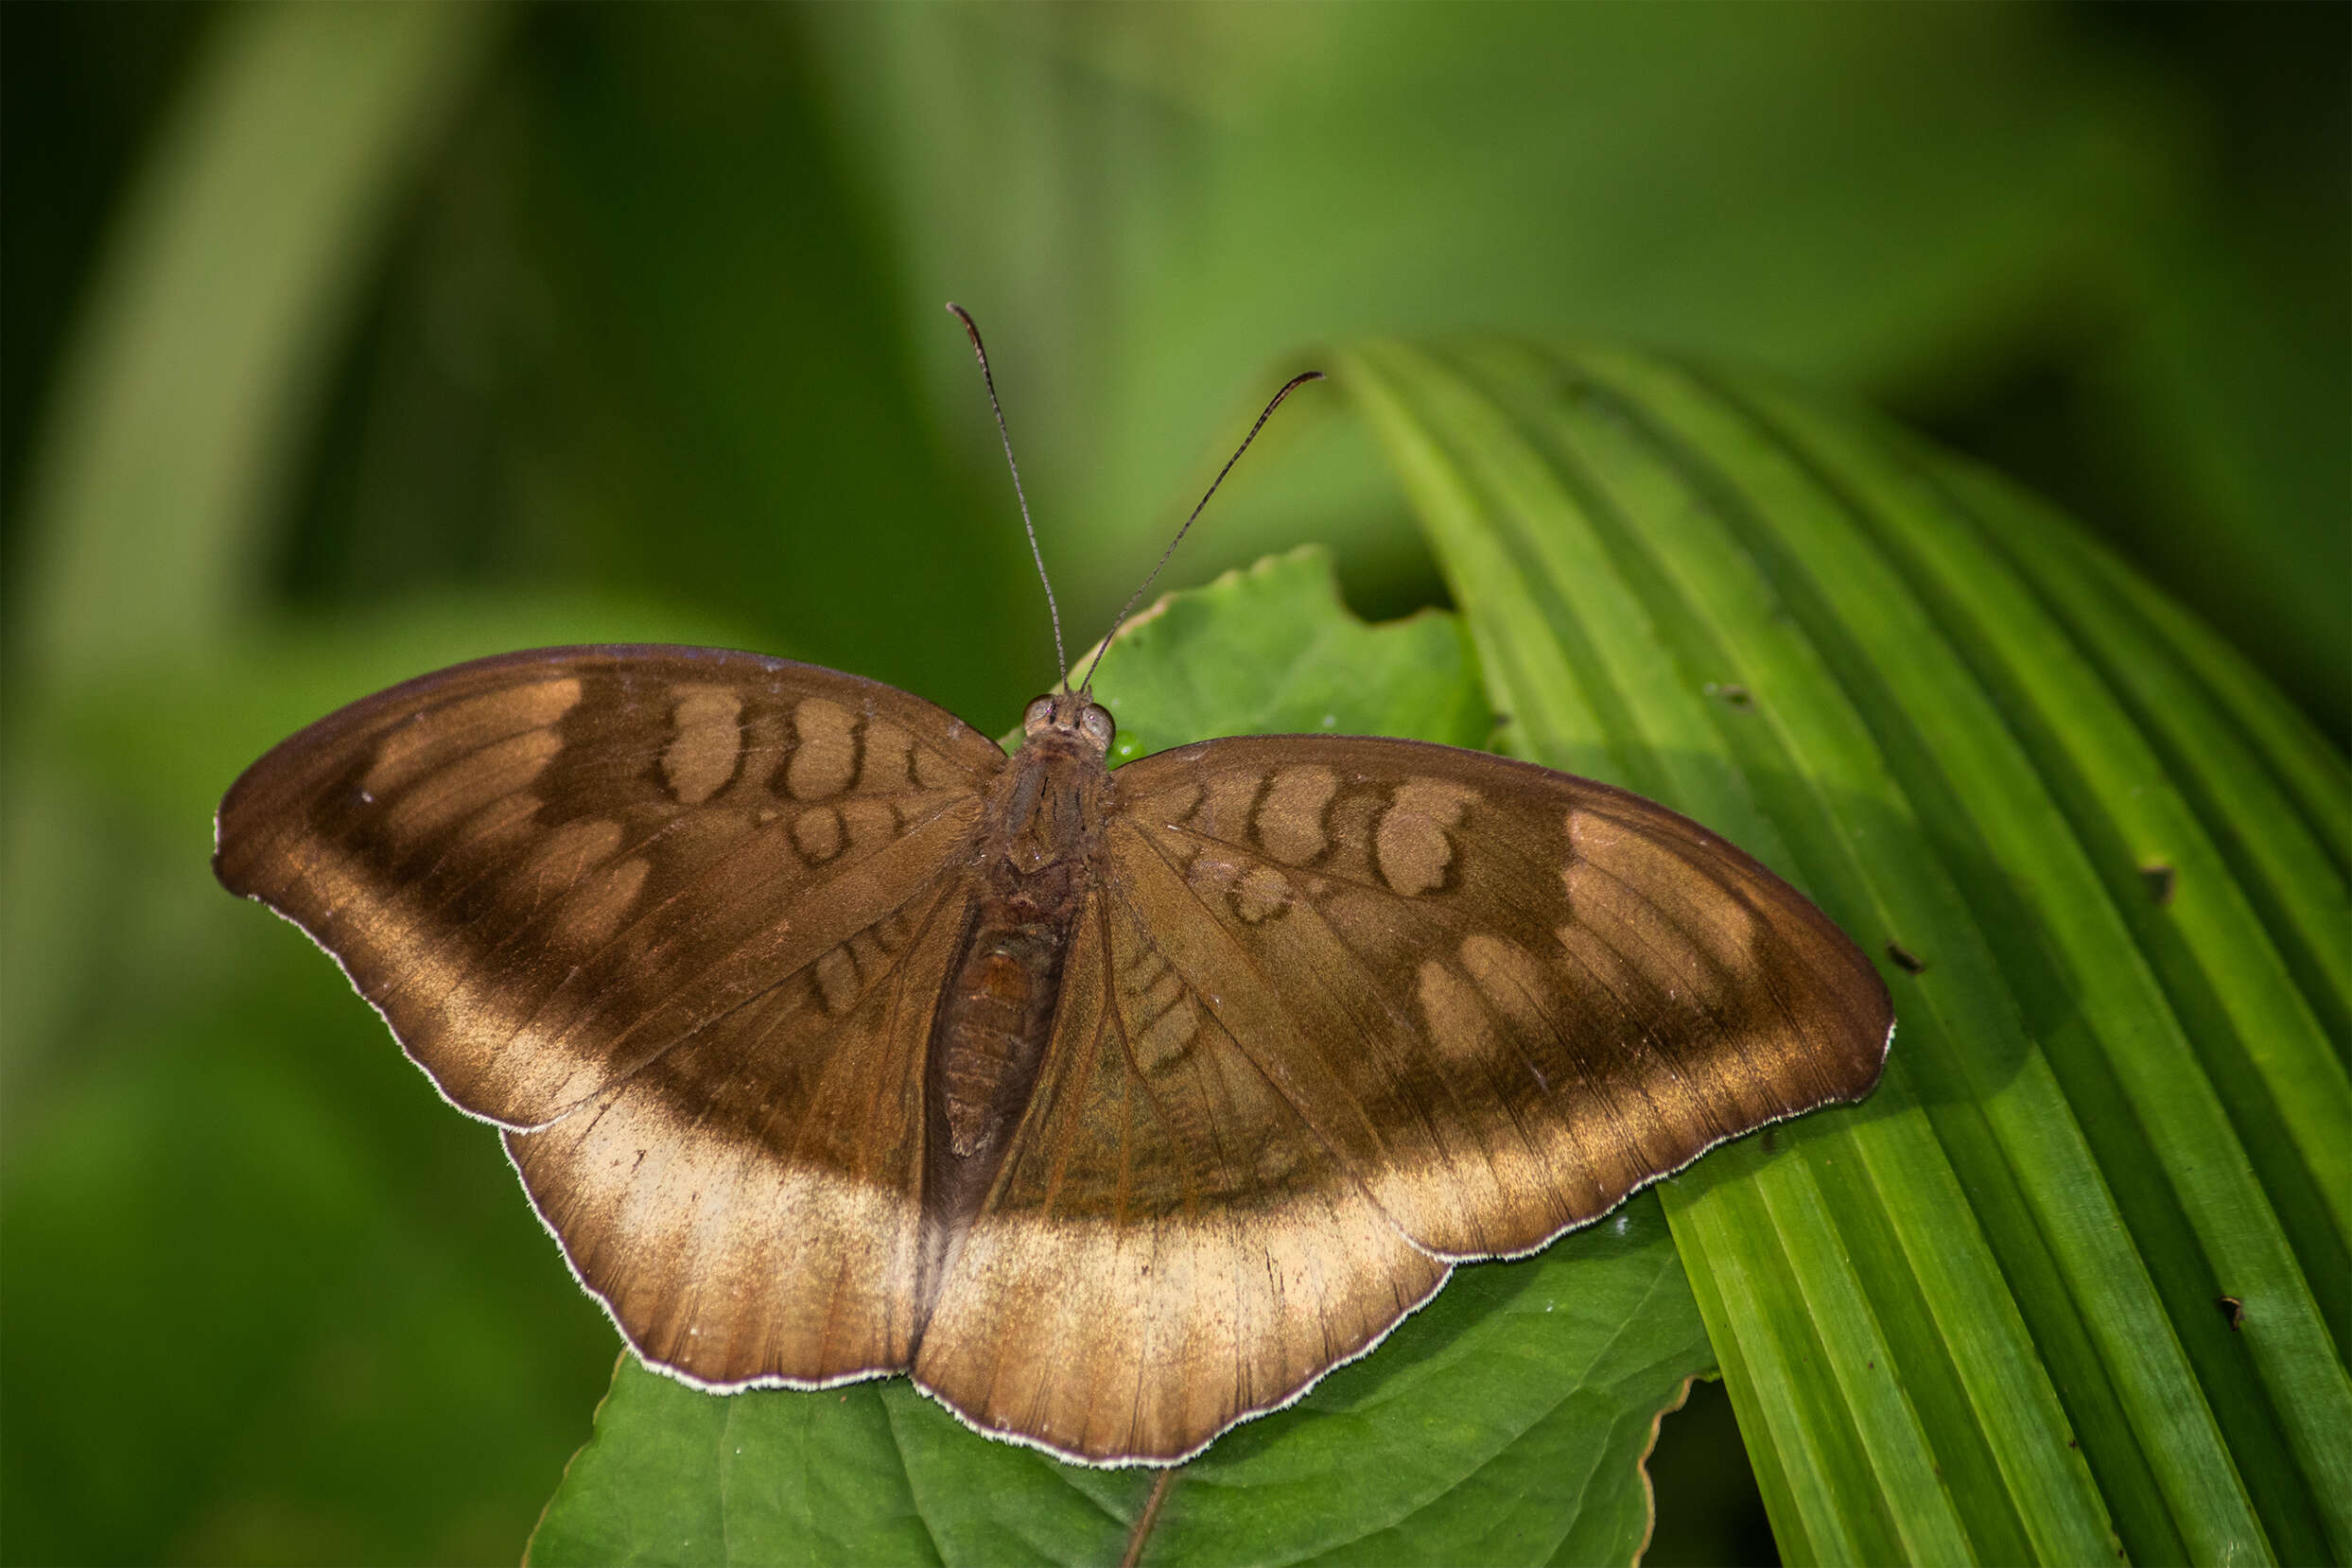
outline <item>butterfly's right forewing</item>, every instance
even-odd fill
[[[1715,1144],[1786,1116],[1867,1095],[1878,1080],[1893,1024],[1887,988],[1866,956],[1821,912],[1753,859],[1666,809],[1605,785],[1485,754],[1375,738],[1305,736],[1225,739],[1145,758],[1122,771],[1122,828],[1111,841],[1163,952],[1231,1025],[1231,1033],[1408,1237],[1436,1255],[1458,1260],[1523,1253],[1601,1213]]]

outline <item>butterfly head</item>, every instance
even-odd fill
[[[1098,758],[1106,757],[1116,728],[1110,713],[1082,690],[1076,692],[1061,691],[1038,696],[1029,704],[1023,718],[1024,740],[1034,743],[1053,735],[1073,742]]]

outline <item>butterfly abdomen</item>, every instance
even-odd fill
[[[1037,1089],[1057,1013],[1073,928],[1085,904],[1107,781],[1099,758],[1081,757],[1052,743],[1026,746],[1006,773],[978,869],[983,890],[970,907],[964,936],[933,1018],[926,1066],[926,1169],[924,1269],[917,1299],[928,1303],[959,1241],[994,1182],[1014,1131]]]
[[[952,981],[935,1037],[936,1091],[950,1156],[968,1162],[993,1149],[1033,1088],[1058,991],[1068,937],[1066,921],[1028,918],[993,898],[981,905],[972,936]]]

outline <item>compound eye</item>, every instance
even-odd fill
[[[1054,715],[1054,704],[1051,694],[1035,698],[1027,706],[1022,723],[1023,732],[1027,735],[1034,735],[1050,726]]]
[[[1093,743],[1106,752],[1115,732],[1115,724],[1107,710],[1097,705],[1090,704],[1080,714],[1080,728]]]

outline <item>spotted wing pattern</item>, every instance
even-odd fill
[[[335,955],[415,1058],[461,1108],[514,1128],[544,1124],[899,908],[968,851],[1002,750],[931,705],[875,682],[759,655],[678,648],[577,648],[513,654],[444,670],[344,708],[273,749],[237,782],[219,810],[216,868],[225,885],[279,910]]]

